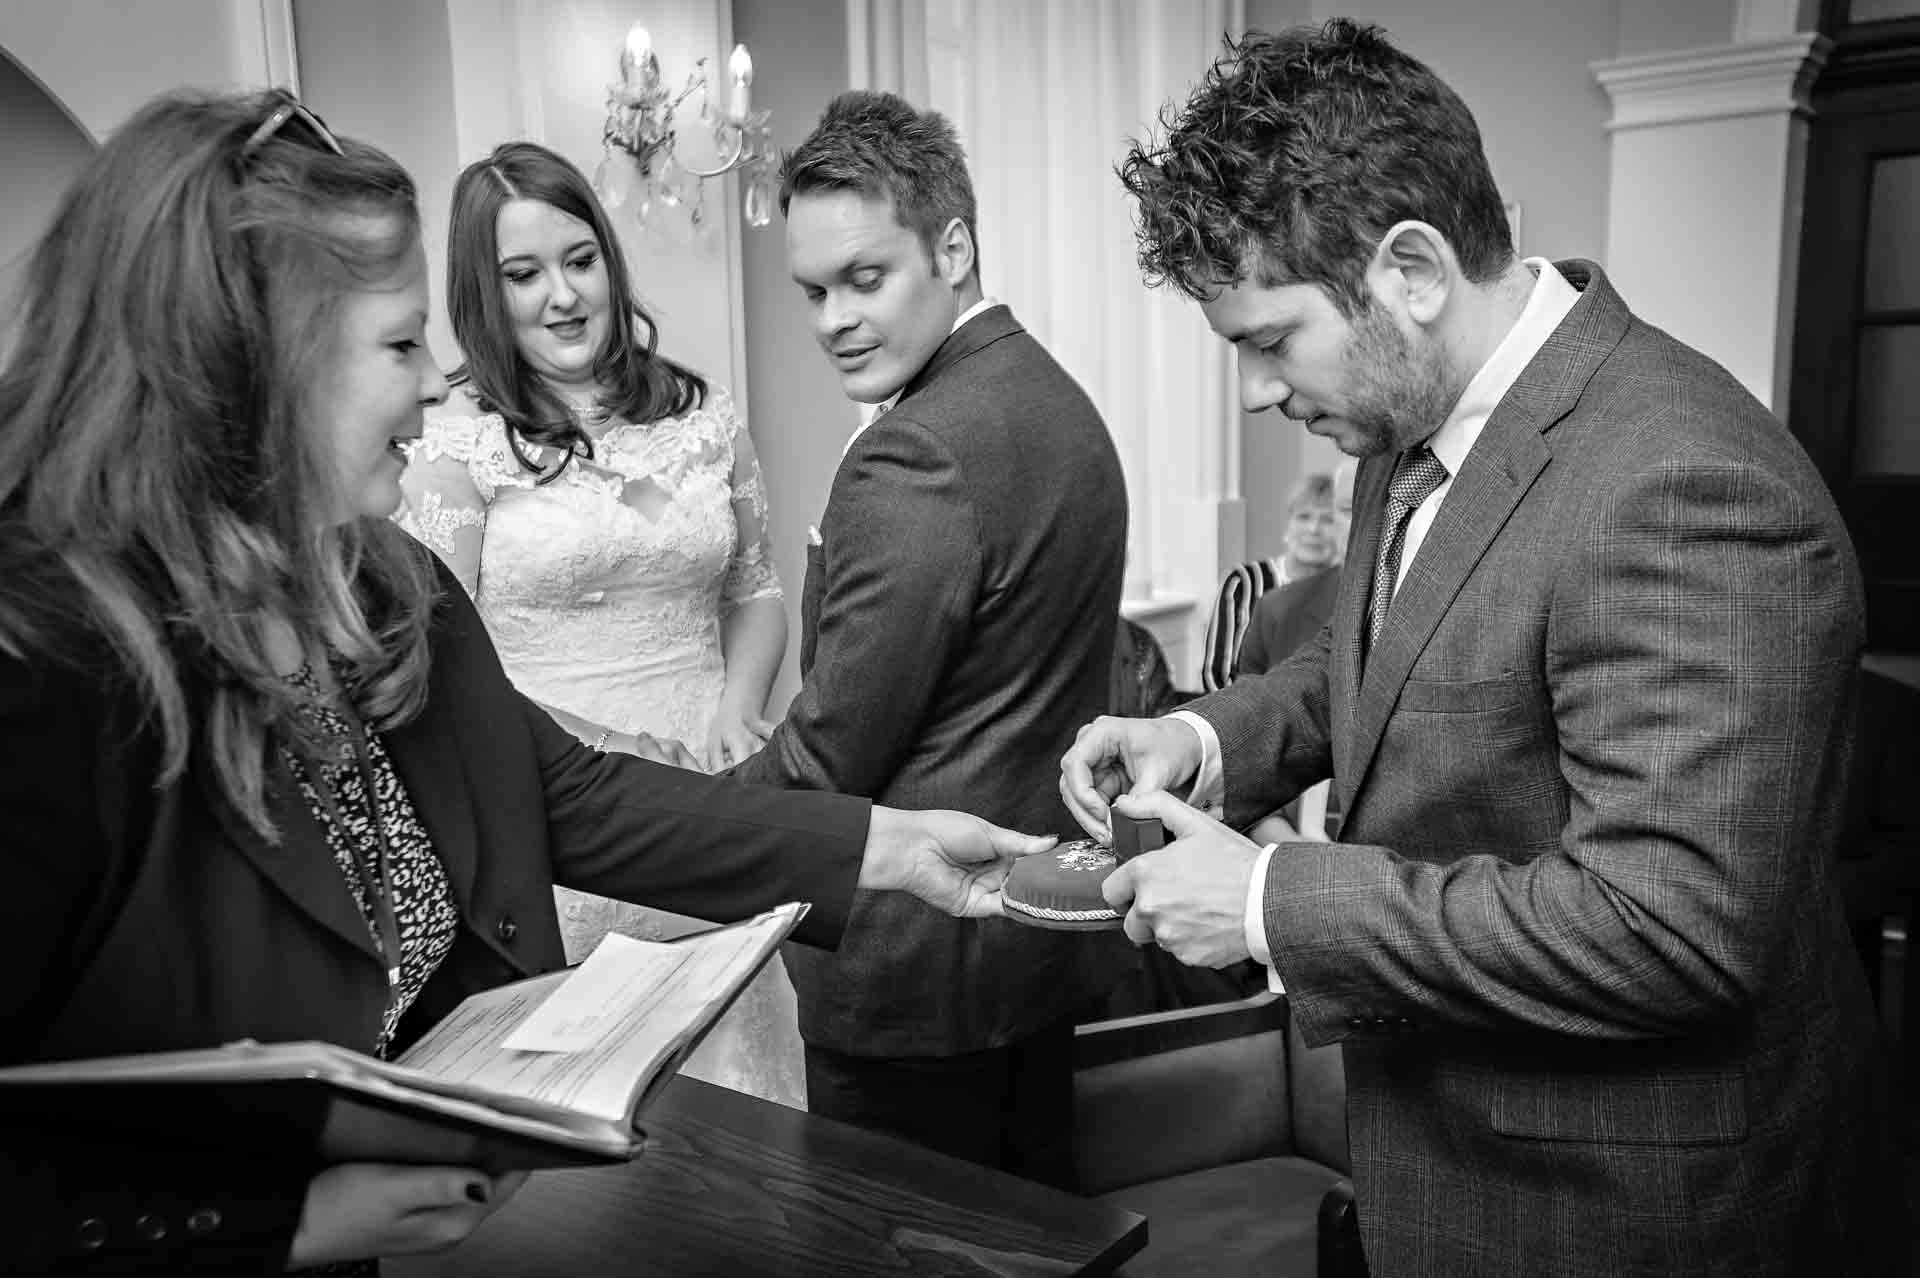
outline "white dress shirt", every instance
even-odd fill
[[[1537,277],[1520,317],[1466,387],[1445,422],[1425,441],[1449,475],[1409,516],[1395,585],[1403,581],[1459,470],[1498,405],[1581,296],[1546,258],[1527,258],[1524,263]],[[1187,802],[1218,817],[1225,785],[1218,738],[1211,725],[1195,713],[1175,710],[1170,716],[1192,725],[1202,741],[1202,762]],[[1254,866],[1243,920],[1250,955],[1269,968],[1269,986],[1276,992],[1284,992],[1265,934],[1264,901],[1268,864],[1277,844],[1264,847]]]

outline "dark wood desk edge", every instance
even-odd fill
[[[1861,657],[1861,667],[1864,672],[1876,675],[1916,691],[1920,691],[1920,651],[1882,649],[1866,651]]]
[[[830,1148],[848,1140],[892,1143],[896,1140],[681,1075],[668,1086],[640,1120],[670,1147],[697,1149],[731,1145],[763,1145],[775,1160],[804,1157],[791,1141],[796,1134],[805,1145],[817,1134]],[[1015,1181],[1020,1196],[1040,1199],[1033,1214],[1001,1209],[1000,1218],[1023,1222],[1029,1246],[1040,1238],[1074,1242],[1068,1251],[1039,1250],[1025,1273],[1113,1275],[1148,1244],[1148,1221],[1140,1213],[1114,1203],[1081,1197],[1033,1183]],[[509,1220],[527,1202],[523,1199],[483,1226],[472,1241],[481,1251],[462,1246],[440,1254],[388,1259],[382,1271],[419,1278],[466,1278],[491,1272],[527,1275],[549,1271],[527,1268],[527,1250],[551,1229]],[[942,1195],[942,1181],[951,1186],[1007,1175],[926,1150],[903,1145],[911,1161],[930,1160],[941,1165],[897,1182],[924,1203],[952,1202]],[[579,1197],[588,1219],[603,1218],[611,1205],[622,1211],[640,1201],[630,1181],[610,1194]],[[643,1149],[634,1163],[554,1170],[550,1175],[630,1177],[648,1162],[652,1149]],[[865,1160],[829,1156],[817,1164],[824,1171],[861,1167]],[[552,1220],[556,1200],[565,1211],[566,1198],[538,1203],[534,1218]],[[883,1191],[889,1182],[868,1166],[861,1179]],[[485,1239],[492,1233],[499,1247],[489,1265]],[[600,1231],[591,1228],[568,1239],[574,1244]],[[811,1252],[814,1259],[833,1260],[834,1252]],[[594,1263],[615,1261],[618,1246]],[[723,1157],[720,1166],[742,1167]],[[807,1272],[832,1272],[815,1266]]]
[[[1088,1278],[1097,1278],[1117,1274],[1120,1266],[1143,1251],[1149,1242],[1149,1223],[1146,1217],[1128,1209],[1122,1209],[1128,1215],[1133,1217],[1133,1223],[1124,1235],[1114,1241],[1088,1262],[1080,1272]]]

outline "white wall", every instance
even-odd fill
[[[14,292],[30,251],[50,219],[61,193],[94,150],[94,141],[34,80],[7,57],[0,53],[0,172],[8,176],[0,192],[0,317],[14,314],[5,301]]]
[[[781,711],[798,687],[799,603],[803,582],[807,527],[818,523],[846,438],[858,418],[811,333],[807,308],[787,268],[783,218],[776,212],[770,227],[742,232],[743,290],[748,380],[752,390],[750,425],[769,490],[775,559],[786,591],[790,638],[786,660],[770,699],[770,710]],[[775,145],[783,150],[800,144],[833,96],[849,86],[846,0],[733,0],[735,35],[753,49],[764,72],[755,78],[756,105],[770,110]]]
[[[1618,10],[1618,35],[1614,55],[1622,57],[1723,44],[1732,38],[1736,13],[1736,0],[1613,0]]]
[[[1705,120],[1662,128],[1627,129],[1615,133],[1615,189],[1611,280],[1636,313],[1719,361],[1760,400],[1784,415],[1786,378],[1790,370],[1791,296],[1797,264],[1799,219],[1782,194],[1804,181],[1804,130],[1783,114]],[[1689,190],[1696,198],[1674,198]]]
[[[7,175],[0,189],[0,297],[14,285],[25,252],[43,229],[63,189],[96,143],[154,94],[180,86],[226,88],[275,82],[288,71],[286,13],[281,0],[166,0],[165,4],[117,0],[0,0],[0,173]]]
[[[78,121],[98,139],[153,94],[179,86],[218,88],[269,83],[284,65],[285,7],[283,0],[0,0],[0,47],[38,78]]]
[[[527,139],[552,147],[591,176],[600,159],[607,84],[618,77],[618,57],[630,24],[645,20],[670,81],[680,82],[700,55],[721,66],[731,45],[730,7],[721,0],[657,0],[644,8],[603,0],[294,0],[303,93],[337,130],[381,145],[411,171],[419,188],[436,305],[430,340],[444,364],[459,358],[443,316],[445,250],[451,188],[460,169],[504,141]],[[708,184],[708,228],[691,235],[685,215],[661,219],[643,233],[622,210],[613,211],[636,288],[661,328],[661,348],[724,386],[745,383],[738,274],[738,178]]]

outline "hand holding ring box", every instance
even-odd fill
[[[1006,918],[1032,926],[1060,930],[1095,930],[1119,928],[1124,917],[1107,905],[1100,888],[1109,874],[1120,864],[1138,854],[1164,846],[1164,830],[1158,818],[1132,818],[1113,810],[1109,815],[1113,841],[1111,849],[1092,839],[1069,842],[1051,852],[1026,856],[1016,863],[1001,891]]]

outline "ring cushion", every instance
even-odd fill
[[[1100,887],[1117,865],[1114,852],[1094,840],[1080,840],[1057,847],[1053,852],[1030,855],[1017,860],[1002,889],[1005,917],[1027,925],[1060,930],[1093,930],[1119,928],[1124,918],[1107,905]]]

